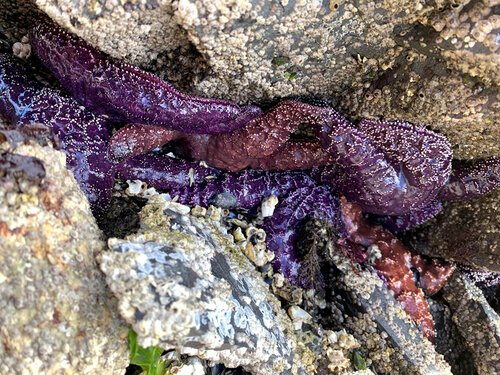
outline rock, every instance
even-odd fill
[[[172,375],[200,375],[205,374],[205,367],[199,358],[192,357],[187,359],[187,363],[180,366],[171,368],[170,371]]]
[[[336,247],[337,237],[320,221],[313,220],[307,223],[301,244],[306,250],[318,252],[318,258],[322,260],[322,268],[328,283],[325,290],[327,303],[326,309],[313,314],[316,320],[322,321],[322,326],[329,329],[346,328],[360,344],[359,352],[370,362],[376,373],[399,374],[433,374],[438,375],[451,374],[450,367],[429,341],[423,337],[416,326],[406,314],[391,292],[384,286],[382,280],[372,271],[358,267]],[[345,335],[337,339],[339,347],[352,347],[351,340]]]
[[[23,36],[27,35],[28,27],[31,19],[37,15],[43,14],[32,1],[12,0],[0,0],[0,41],[4,35],[12,44],[15,42],[20,42]]]
[[[294,326],[296,330],[300,330],[302,327],[303,323],[308,323],[312,321],[312,316],[306,312],[306,311],[299,307],[295,305],[293,305],[288,308],[288,313],[289,317],[293,320]]]
[[[277,197],[275,195],[271,195],[267,197],[266,197],[262,200],[261,207],[261,213],[263,218],[270,217],[274,214],[274,212],[275,208],[279,201]]]
[[[489,305],[480,289],[475,286],[465,277],[456,272],[443,289],[443,296],[449,305],[452,312],[452,319],[461,334],[465,339],[465,343],[473,357],[477,371],[479,375],[494,374],[500,373],[500,317]]]
[[[482,197],[466,202],[455,202],[446,204],[442,213],[422,229],[417,232],[416,237],[409,239],[419,252],[435,257],[443,257],[478,268],[495,272],[500,272],[500,228],[498,224],[500,216],[500,188]]]
[[[231,99],[241,102],[259,102],[294,95],[316,96],[331,99],[347,115],[355,119],[362,117],[381,117],[426,124],[448,136],[454,146],[455,156],[459,158],[484,157],[500,154],[500,136],[498,99],[499,56],[497,52],[496,32],[498,24],[495,5],[489,1],[427,2],[392,0],[375,3],[369,0],[356,2],[287,0],[276,1],[220,0],[166,0],[137,2],[77,3],[71,0],[35,0],[38,6],[60,24],[111,55],[156,71],[165,78],[200,95]],[[1,0],[0,4],[11,4],[13,0]]]
[[[193,45],[189,38],[185,29],[176,22],[175,9],[176,3],[170,0],[157,0],[122,2],[115,1],[101,2],[79,2],[60,0],[33,0],[34,3],[55,21],[104,51],[114,57],[145,68],[159,71],[178,87],[186,88],[195,83],[197,78],[205,74],[207,67],[203,58]]]
[[[65,167],[65,155],[47,146],[41,146],[33,141],[22,140],[23,135],[5,137],[0,130],[0,359],[0,374],[38,374],[83,373],[122,374],[128,365],[127,328],[116,312],[116,301],[107,289],[104,279],[97,266],[94,256],[104,249],[101,234],[90,211],[89,205],[73,176]],[[7,140],[18,139],[17,144],[9,144]]]
[[[277,299],[269,292],[269,288],[220,223],[220,214],[217,222],[209,218],[218,216],[207,213],[206,217],[196,217],[189,214],[189,208],[168,200],[161,195],[153,196],[141,212],[141,230],[136,234],[127,236],[125,240],[109,239],[110,251],[100,254],[101,268],[111,289],[119,300],[119,312],[138,334],[138,343],[143,346],[158,345],[165,349],[176,349],[183,354],[192,355],[231,367],[242,366],[254,375],[275,373],[280,374],[299,374],[305,371],[304,359],[308,352],[297,345],[293,332],[293,324],[282,309]]]
[[[477,373],[472,355],[467,347],[465,338],[461,335],[457,327],[452,320],[452,314],[448,305],[444,299],[436,296],[435,299],[429,299],[430,310],[436,325],[436,336],[435,343],[436,350],[443,355],[446,361],[450,364],[453,375],[468,375]]]

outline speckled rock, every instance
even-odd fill
[[[21,40],[22,37],[27,34],[27,28],[33,16],[41,12],[32,1],[12,0],[0,0],[0,35],[4,35],[11,43]]]
[[[463,276],[456,272],[447,284],[443,289],[443,295],[452,311],[452,319],[458,328],[463,337],[466,338],[465,342],[473,356],[477,371],[479,375],[500,374],[500,317],[488,304],[481,291]]]
[[[436,326],[436,331],[435,346],[437,351],[443,355],[446,361],[450,364],[453,375],[468,375],[477,373],[475,366],[474,360],[465,342],[465,338],[460,333],[457,327],[452,320],[452,313],[448,305],[444,299],[435,297],[435,299],[428,299],[430,310]]]
[[[179,88],[186,88],[196,83],[199,78],[204,75],[207,68],[205,61],[190,41],[186,31],[175,20],[175,1],[169,0],[119,1],[94,1],[34,0],[37,6],[57,22],[101,49],[112,56],[147,69],[160,72]]]
[[[488,0],[423,2],[415,0],[392,0],[381,2],[366,0],[355,2],[307,0],[254,1],[246,0],[162,0],[91,2],[68,0],[33,0],[48,14],[59,23],[111,55],[159,72],[164,77],[201,95],[229,98],[241,102],[256,102],[292,95],[311,95],[331,99],[349,117],[382,117],[426,124],[448,136],[454,146],[455,155],[460,158],[492,156],[500,153],[500,143],[498,78],[500,74],[497,35],[500,20],[496,3]]]
[[[218,220],[211,220],[209,209],[206,217],[191,217],[189,207],[166,200],[162,195],[152,196],[141,212],[141,231],[122,240],[116,239],[108,240],[111,251],[100,254],[101,268],[112,291],[119,298],[119,312],[138,334],[138,342],[143,346],[158,345],[165,349],[176,349],[182,353],[192,355],[231,367],[242,366],[254,375],[277,374],[305,374],[304,360],[308,352],[296,345],[292,323],[255,269],[233,241],[232,237],[220,224],[220,213]]]
[[[438,375],[451,374],[450,367],[429,341],[425,339],[394,297],[374,271],[360,268],[339,249],[336,244],[337,237],[319,221],[311,221],[306,226],[307,237],[301,244],[308,247],[308,257],[313,250],[324,263],[322,266],[328,281],[325,292],[328,303],[324,311],[320,311],[324,325],[342,327],[349,331],[360,344],[359,351],[371,364],[376,373],[389,374],[405,374]]]
[[[25,140],[14,145],[8,143],[8,139],[22,140],[23,136],[14,137],[11,133],[7,138],[0,132],[0,359],[0,374],[122,374],[128,363],[127,328],[116,312],[116,301],[107,289],[105,281],[96,264],[95,255],[103,250],[104,245],[100,238],[100,232],[90,211],[88,203],[71,173],[65,167],[65,158],[62,152]]]
[[[500,272],[500,228],[499,224],[500,216],[500,188],[491,193],[478,199],[467,202],[448,203],[443,212],[423,229],[418,231],[417,237],[413,238],[412,242],[419,251],[428,255],[450,259],[481,269]]]

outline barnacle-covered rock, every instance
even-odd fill
[[[450,364],[453,375],[468,375],[476,373],[474,360],[466,344],[466,339],[460,333],[456,325],[452,320],[452,313],[446,301],[442,298],[437,298],[433,299],[429,299],[430,310],[436,325],[436,338],[434,343],[437,351],[443,355],[446,361]]]
[[[498,26],[495,1],[439,1],[389,0],[381,2],[362,0],[356,2],[328,1],[275,1],[193,0],[108,3],[61,0],[34,0],[38,5],[58,23],[114,57],[158,71],[167,78],[209,97],[226,98],[243,102],[297,95],[335,96],[345,113],[353,117],[380,117],[429,124],[449,137],[459,158],[492,156],[499,153],[498,100],[498,44],[495,39]],[[23,4],[27,1],[0,0],[0,4],[13,7],[12,3]]]
[[[442,257],[472,266],[472,267],[500,273],[500,227],[497,222],[500,215],[500,189],[497,189],[489,194],[474,200],[465,202],[451,202],[446,204],[442,213],[433,221],[417,233],[417,237],[411,240],[414,246],[421,252],[433,257]]]
[[[152,197],[141,212],[142,220],[141,231],[122,240],[116,239],[108,240],[111,251],[100,254],[100,264],[111,290],[119,298],[119,312],[138,334],[138,341],[142,346],[157,345],[165,349],[177,348],[183,354],[194,355],[232,367],[242,366],[254,375],[275,373],[295,374],[307,371],[305,363],[309,363],[310,351],[297,345],[293,333],[293,324],[281,308],[277,299],[269,291],[268,287],[219,221],[211,220],[207,210],[206,217],[190,215],[190,208],[165,199],[160,194]]]
[[[472,282],[462,275],[455,273],[447,284],[443,289],[443,295],[452,311],[452,319],[462,336],[466,338],[465,343],[472,354],[479,375],[494,374],[500,373],[500,317],[489,305],[480,289],[477,288]]]
[[[25,139],[25,135],[15,131],[0,131],[0,359],[0,374],[49,374],[74,373],[83,374],[94,373],[121,374],[128,365],[127,328],[116,312],[116,300],[112,297],[96,264],[95,255],[105,248],[100,238],[101,234],[90,211],[90,207],[73,176],[65,167],[64,153]]]
[[[336,238],[320,221],[311,221],[306,229],[307,237],[302,240],[301,246],[308,247],[308,252],[317,252],[328,283],[326,287],[327,313],[321,311],[323,326],[344,327],[360,342],[359,352],[373,364],[373,368],[379,373],[396,374],[451,374],[450,368],[441,355],[436,352],[433,346],[428,340],[423,338],[417,328],[376,273],[367,269],[362,270],[351,261],[340,249],[336,243]]]

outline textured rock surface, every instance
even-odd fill
[[[477,373],[473,357],[465,343],[465,340],[452,320],[452,313],[447,303],[441,298],[429,299],[430,310],[436,325],[436,334],[435,344],[436,350],[443,355],[446,361],[450,364],[453,375],[468,375]]]
[[[11,148],[0,133],[0,359],[0,374],[25,374],[96,373],[121,374],[128,364],[127,328],[116,312],[116,302],[106,287],[105,281],[96,264],[95,257],[104,247],[99,231],[90,211],[88,203],[72,175],[65,167],[64,153],[33,143],[20,142],[11,153],[4,150]]]
[[[424,338],[393,296],[383,284],[382,280],[372,271],[360,269],[336,247],[336,238],[319,222],[310,222],[308,226],[308,238],[301,244],[309,249],[308,258],[314,251],[320,259],[329,263],[327,274],[326,299],[331,301],[326,308],[327,314],[326,325],[339,325],[349,330],[362,346],[358,350],[371,362],[377,373],[392,374],[433,374],[438,375],[451,374],[450,368],[441,355],[436,352],[432,344]]]
[[[157,345],[166,349],[176,348],[182,353],[222,363],[229,367],[242,366],[253,374],[290,373],[303,373],[305,367],[302,362],[304,353],[296,346],[292,333],[293,327],[290,320],[281,309],[278,300],[269,292],[269,288],[222,227],[217,227],[217,221],[189,215],[189,207],[166,201],[158,194],[142,210],[142,230],[137,234],[129,236],[124,240],[110,239],[109,244],[112,251],[102,253],[100,258],[101,268],[112,291],[119,298],[119,310],[124,319],[131,324],[138,335],[138,341],[142,346]]]
[[[500,226],[498,225],[500,216],[500,188],[481,198],[466,202],[448,203],[442,213],[424,229],[419,231],[417,239],[412,241],[419,251],[431,256],[442,257],[464,263],[477,268],[500,272]]]
[[[11,42],[18,41],[25,35],[27,34],[27,28],[32,16],[38,12],[36,5],[32,1],[10,0],[1,0],[0,5],[0,35],[4,34],[6,39],[10,40]]]
[[[499,23],[497,5],[490,1],[440,1],[425,3],[412,0],[393,0],[375,3],[368,0],[356,2],[288,0],[275,1],[225,0],[151,0],[139,2],[91,2],[64,0],[36,0],[37,4],[56,21],[113,56],[155,70],[182,87],[190,86],[196,93],[246,102],[295,95],[312,95],[333,99],[347,115],[357,118],[364,116],[383,117],[427,124],[449,136],[459,158],[476,157],[498,154],[500,133],[498,103],[499,56],[495,39]]]
[[[465,343],[474,357],[474,361],[479,375],[494,374],[500,373],[500,317],[489,305],[480,290],[464,277],[456,273],[443,289],[443,295],[449,305],[452,312],[452,319],[460,332],[466,339]]]

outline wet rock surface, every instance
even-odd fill
[[[317,318],[323,326],[332,329],[342,327],[349,330],[360,343],[359,351],[370,361],[377,373],[398,374],[451,374],[450,367],[429,341],[423,338],[415,325],[404,312],[378,276],[372,271],[360,268],[340,250],[336,246],[336,237],[320,222],[311,220],[307,227],[308,238],[300,244],[309,248],[309,253],[316,252],[319,259],[323,259],[323,272],[328,281],[325,291],[326,306],[323,311],[319,311]]]
[[[112,56],[155,71],[178,86],[205,96],[233,99],[242,102],[260,102],[293,95],[317,96],[330,100],[351,118],[382,117],[426,124],[448,136],[454,145],[455,156],[459,158],[484,157],[499,154],[498,140],[500,136],[498,98],[498,57],[495,37],[498,26],[498,5],[487,1],[434,2],[430,3],[395,0],[379,3],[370,1],[348,2],[326,1],[271,1],[197,0],[89,3],[69,0],[35,0],[36,4],[57,22]],[[20,19],[20,29],[26,22],[27,1],[2,0],[0,4],[7,6],[9,16],[0,17],[0,23],[12,24],[14,18]]]
[[[493,374],[500,373],[500,317],[490,306],[479,289],[475,286],[465,277],[456,273],[443,289],[443,295],[450,307],[452,314],[452,319],[462,336],[466,338],[465,343],[472,354],[478,374]]]
[[[269,292],[269,288],[222,227],[217,228],[217,222],[191,216],[189,207],[166,201],[158,194],[142,209],[142,231],[123,240],[114,239],[108,240],[111,251],[100,254],[101,268],[112,291],[119,298],[119,312],[138,334],[138,342],[143,346],[158,345],[165,349],[177,348],[183,354],[196,355],[201,358],[223,363],[229,367],[243,366],[254,374],[285,373],[305,373],[305,367],[292,335],[293,328],[290,320],[281,309],[278,300]]]
[[[436,350],[443,355],[445,359],[450,365],[453,375],[468,375],[477,374],[473,357],[465,343],[465,340],[452,320],[452,314],[450,308],[442,298],[434,297],[437,300],[429,299],[430,310],[436,325],[436,335],[435,344]]]
[[[1,374],[24,373],[42,373],[46,374],[67,373],[100,373],[104,368],[108,374],[121,374],[129,363],[126,342],[127,328],[116,312],[116,302],[106,287],[103,275],[99,272],[94,256],[105,248],[100,233],[90,211],[89,206],[72,175],[65,167],[65,159],[62,153],[51,148],[26,139],[26,135],[0,132],[0,370]]]
[[[500,188],[480,198],[467,202],[455,202],[446,204],[443,212],[423,229],[419,230],[417,235],[409,241],[421,252],[430,256],[442,257],[466,264],[472,267],[496,272],[500,272],[500,227],[498,223],[500,216]]]

